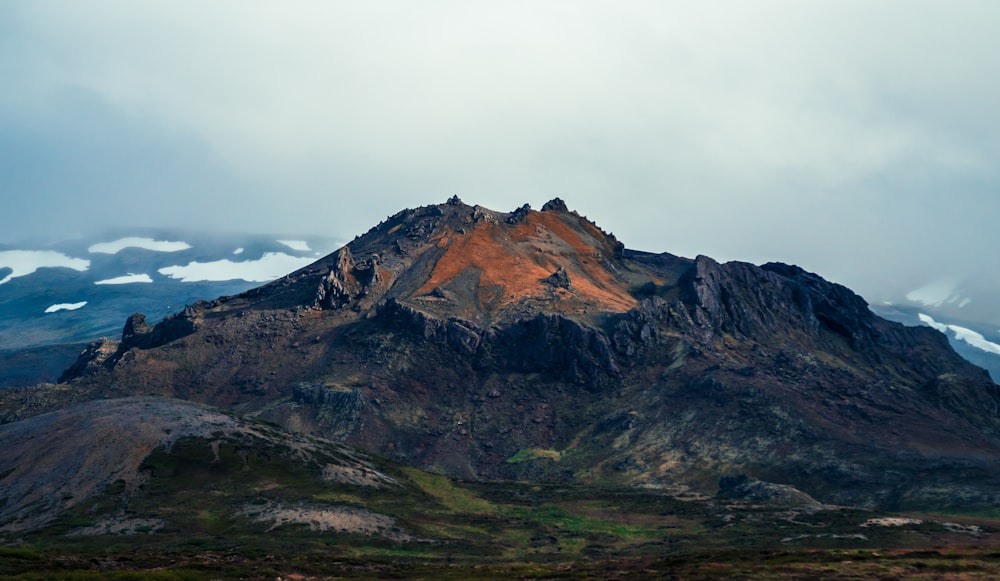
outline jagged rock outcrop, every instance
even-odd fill
[[[594,386],[618,375],[619,371],[609,339],[603,332],[557,315],[542,315],[508,326],[483,330],[471,323],[454,318],[441,320],[395,301],[390,301],[379,310],[379,318],[389,324],[427,340],[446,345],[460,355],[468,356],[477,366],[554,374],[572,383]]]
[[[80,377],[112,369],[126,353],[133,349],[153,349],[194,333],[197,327],[197,321],[206,308],[210,307],[209,303],[201,302],[185,307],[182,312],[168,316],[152,327],[148,326],[144,313],[134,313],[127,319],[123,329],[120,343],[103,337],[97,342],[90,344],[78,357],[74,364],[64,372],[59,381],[64,382]]]
[[[371,285],[379,283],[379,275],[377,267],[377,256],[360,263],[356,263],[348,246],[344,246],[336,252],[334,262],[329,272],[318,287],[314,304],[317,308],[338,309],[363,296]]]
[[[604,384],[620,374],[609,339],[602,331],[578,323],[570,319],[556,315],[539,315],[534,318],[512,326],[497,330],[490,334],[488,342],[489,356],[500,359],[500,366],[525,372],[554,371],[561,374],[566,381],[595,388]]]
[[[361,421],[365,402],[360,390],[356,389],[348,389],[317,383],[302,382],[295,386],[292,393],[292,402],[312,408],[311,415],[315,417],[318,424],[323,426],[324,430],[328,437],[342,437],[350,433],[356,426],[357,422]]]
[[[90,343],[80,354],[74,364],[65,371],[59,379],[60,383],[65,382],[77,377],[92,374],[104,368],[105,364],[117,353],[119,344],[106,338],[102,338],[97,341]]]
[[[505,221],[508,224],[515,225],[523,222],[532,210],[529,204],[524,204],[509,215]]]
[[[807,324],[814,328],[819,325],[823,325],[848,339],[856,349],[862,349],[870,345],[876,339],[873,324],[876,318],[863,299],[842,285],[831,283],[812,273],[808,273],[799,267],[780,263],[768,263],[761,267],[762,271],[777,273],[792,283],[794,300]]]
[[[147,323],[145,314],[141,313],[133,313],[126,321],[122,332],[121,343],[134,343],[138,341],[139,337],[148,335],[151,329]]]
[[[442,320],[391,299],[380,307],[377,314],[378,318],[388,324],[414,334],[426,340],[446,344],[458,352],[468,355],[476,355],[483,338],[483,330],[471,323],[457,318]]]
[[[560,198],[557,197],[545,203],[542,207],[542,211],[561,212],[568,212],[569,210],[565,202]]]
[[[544,279],[545,283],[557,288],[569,289],[571,285],[571,279],[564,267],[560,267],[550,276]]]
[[[863,299],[845,287],[827,281],[798,267],[779,263],[769,263],[759,267],[745,263],[733,262],[721,265],[709,257],[698,256],[690,270],[684,274],[680,285],[692,319],[706,338],[716,333],[735,333],[749,338],[786,329],[802,330],[815,333],[822,327],[844,337],[857,351],[869,347],[878,339],[874,325],[876,317]]]

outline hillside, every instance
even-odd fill
[[[987,579],[1000,571],[996,559],[998,522],[993,519],[894,515],[820,504],[807,496],[746,478],[726,481],[719,498],[669,495],[656,490],[616,489],[561,484],[459,482],[374,457],[338,443],[287,432],[275,426],[202,405],[158,397],[133,397],[89,402],[0,427],[5,450],[0,463],[0,578],[147,579],[404,578],[662,578],[670,574],[688,579],[715,578],[721,573],[742,578],[798,575],[830,577],[834,569],[845,578],[903,575],[928,579],[944,573]],[[890,551],[881,558],[872,548]]]

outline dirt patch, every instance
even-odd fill
[[[375,470],[362,466],[352,466],[332,464],[326,464],[323,469],[323,481],[361,486],[381,488],[381,487],[398,485],[397,481],[391,477]]]
[[[872,526],[895,527],[911,525],[919,525],[923,523],[923,521],[919,519],[898,517],[882,517],[878,518],[873,518],[869,519],[859,526],[865,527]]]
[[[261,505],[255,504],[247,504],[237,514],[260,523],[273,523],[268,532],[285,525],[305,524],[313,531],[332,531],[383,537],[402,542],[412,540],[411,536],[397,526],[393,518],[362,509],[350,507],[305,505],[299,506],[287,506],[279,503],[270,502]]]

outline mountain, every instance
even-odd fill
[[[927,327],[908,327],[880,318],[852,291],[794,266],[772,263],[761,266],[632,251],[556,198],[537,212],[525,206],[506,214],[452,200],[447,203],[399,212],[332,254],[260,288],[191,305],[151,326],[141,313],[128,317],[120,340],[92,343],[59,385],[0,391],[0,414],[8,423],[90,399],[155,394],[210,404],[277,423],[293,431],[331,438],[403,463],[468,479],[548,481],[716,494],[722,477],[739,476],[785,485],[820,502],[895,509],[974,510],[1000,501],[1000,390],[985,371],[957,356],[942,333]]]
[[[0,246],[0,387],[54,381],[88,343],[98,337],[119,334],[122,320],[139,309],[157,320],[195,301],[241,292],[307,264],[336,246],[332,239],[314,236],[268,236],[230,233],[130,230],[105,233],[101,236],[51,243],[26,242],[16,245]]]
[[[931,282],[904,294],[874,304],[873,308],[880,316],[909,325],[926,325],[945,333],[954,349],[971,362],[988,370],[995,381],[1000,379],[1000,311],[995,297],[1000,281],[992,272],[981,272],[972,276],[947,278]]]

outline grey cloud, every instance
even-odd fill
[[[996,243],[1000,110],[994,106],[1000,93],[1000,42],[994,29],[1000,6],[992,2],[654,2],[422,2],[290,2],[134,3],[110,0],[71,4],[40,0],[17,3],[1,34],[0,73],[16,88],[0,98],[2,191],[23,193],[0,220],[7,240],[26,229],[128,218],[142,222],[352,236],[402,207],[437,202],[456,193],[468,201],[502,209],[559,196],[634,247],[745,260],[796,262],[875,297],[933,278],[981,268]],[[52,208],[68,209],[62,221],[52,218]]]
[[[208,225],[223,219],[225,205],[215,196],[238,188],[240,180],[230,177],[209,149],[194,135],[178,132],[120,113],[86,90],[65,90],[53,98],[45,117],[29,119],[0,118],[5,129],[0,135],[0,188],[5,194],[7,209],[0,218],[0,228],[7,239],[45,234],[62,236],[80,234],[111,225],[152,225],[164,220],[175,223]],[[206,221],[204,217],[216,213],[219,217]]]

